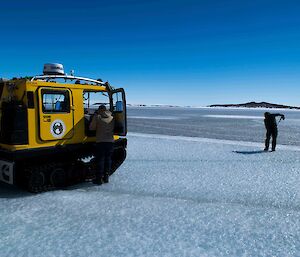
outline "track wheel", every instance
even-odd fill
[[[45,175],[43,171],[42,170],[34,169],[29,172],[27,182],[27,189],[29,192],[36,193],[42,192],[44,190],[45,180]]]
[[[52,185],[57,188],[64,187],[66,184],[66,173],[65,169],[64,169],[60,167],[56,167],[58,168],[54,168],[52,172],[50,174],[50,181],[51,185]]]

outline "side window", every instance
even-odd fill
[[[70,111],[70,102],[69,93],[68,91],[58,90],[42,90],[42,108],[44,113],[69,113]]]
[[[105,105],[108,110],[110,109],[110,106],[109,97],[107,93],[108,92],[103,92],[85,91],[83,94],[84,110],[86,115],[87,114],[92,114],[97,110],[100,105]]]
[[[117,92],[112,95],[113,101],[113,112],[123,112],[124,107],[123,106],[123,101],[122,92]]]

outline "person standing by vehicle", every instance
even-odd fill
[[[272,151],[275,151],[278,132],[276,118],[278,116],[282,117],[280,119],[284,120],[285,118],[286,117],[282,114],[278,113],[272,114],[268,112],[265,112],[264,115],[265,119],[264,120],[265,127],[267,131],[266,132],[265,147],[264,151],[268,151],[269,149],[270,139],[272,135]]]
[[[109,183],[109,175],[111,171],[112,157],[113,152],[114,132],[114,119],[111,112],[106,109],[105,105],[101,105],[95,113],[92,119],[92,121],[89,127],[90,130],[96,130],[96,150],[95,157],[96,155],[97,166],[96,177],[93,183],[100,185],[103,183]]]

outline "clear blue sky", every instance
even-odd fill
[[[191,105],[204,105],[218,103],[239,103],[249,101],[266,101],[285,104],[300,105],[300,1],[254,0],[250,1],[222,0],[193,1],[189,0],[160,0],[146,1],[140,0],[94,1],[14,1],[0,1],[0,59],[0,77],[9,77],[41,74],[44,62],[58,62],[63,63],[67,71],[74,69],[77,75],[106,79],[115,86],[125,87],[129,103],[148,103]]]

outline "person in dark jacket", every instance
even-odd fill
[[[266,134],[265,144],[265,148],[264,151],[268,151],[269,149],[270,139],[272,135],[272,151],[275,151],[276,145],[276,141],[278,133],[276,118],[278,116],[280,116],[284,121],[285,117],[283,114],[276,113],[274,114],[268,113],[270,112],[265,112],[264,115],[265,119],[264,120],[265,127],[267,131]]]
[[[111,112],[106,109],[105,105],[101,105],[98,110],[94,115],[91,123],[89,127],[91,131],[92,130],[96,130],[96,160],[98,165],[98,169],[96,173],[96,178],[93,182],[100,185],[103,183],[108,183],[109,179],[109,175],[111,171],[112,157],[113,152],[114,132],[114,119]]]

